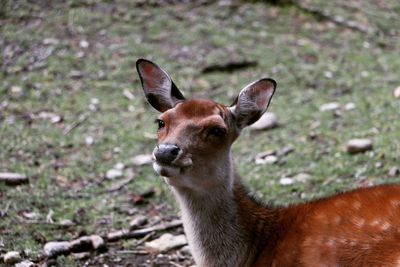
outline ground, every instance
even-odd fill
[[[83,257],[72,255],[49,260],[39,257],[47,241],[68,240],[87,234],[105,234],[127,227],[131,219],[141,214],[149,218],[148,226],[177,218],[178,211],[168,188],[154,173],[150,165],[137,166],[132,163],[133,156],[152,153],[156,126],[153,122],[157,114],[145,101],[135,68],[137,58],[151,59],[164,68],[186,96],[207,97],[229,105],[243,86],[262,77],[273,77],[279,84],[269,110],[279,117],[280,127],[266,131],[245,130],[233,148],[237,169],[250,189],[263,200],[280,205],[300,202],[367,185],[400,182],[400,176],[393,170],[400,167],[400,102],[392,93],[400,84],[400,20],[400,5],[397,0],[375,1],[293,1],[270,1],[284,3],[276,5],[265,1],[109,1],[94,0],[76,1],[4,1],[0,6],[1,39],[0,106],[0,172],[22,173],[29,178],[29,184],[11,186],[0,182],[0,254],[13,250],[22,252],[23,258],[34,260],[40,265],[71,266],[190,266],[193,262],[175,250],[162,256],[140,251],[140,240],[131,239],[110,243],[108,252],[88,254]],[[276,164],[255,164],[256,154],[269,150],[279,151],[286,147],[293,147],[293,152],[281,157]],[[351,156],[346,151],[346,142],[354,138],[367,138],[373,142],[373,150]],[[118,162],[124,176],[114,179],[105,178],[107,171],[114,168]],[[130,175],[134,180],[112,193],[108,190]],[[338,107],[333,110],[321,111],[320,107],[333,101]],[[225,68],[231,63],[246,63],[243,68]],[[150,190],[155,193],[142,201],[140,194]],[[309,12],[304,6],[320,9],[321,13]],[[353,21],[364,28],[351,27]],[[180,233],[183,229],[177,228],[172,233]],[[161,233],[148,237],[152,239]]]

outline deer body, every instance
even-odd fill
[[[158,120],[158,144],[153,152],[155,170],[170,186],[180,206],[184,227],[194,259],[199,267],[232,267],[263,266],[286,267],[311,266],[315,267],[346,266],[400,266],[400,185],[390,185],[361,189],[308,203],[279,208],[262,205],[248,195],[235,172],[230,150],[231,145],[237,138],[243,128],[256,121],[267,108],[277,85],[272,79],[263,79],[249,85],[241,91],[234,106],[227,107],[209,100],[200,99],[186,100],[166,73],[152,62],[138,59],[137,66],[146,97],[152,106],[162,113]]]

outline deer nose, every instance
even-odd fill
[[[167,143],[163,143],[156,146],[154,150],[154,156],[156,160],[157,161],[161,163],[169,164],[173,162],[177,157],[180,151],[179,147],[175,145]]]

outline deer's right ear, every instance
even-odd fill
[[[136,63],[136,67],[141,81],[146,98],[151,105],[157,110],[161,112],[164,112],[174,107],[177,102],[185,99],[182,94],[175,85],[167,73],[155,64],[152,62],[145,59],[139,59]]]

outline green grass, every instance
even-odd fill
[[[82,231],[103,234],[110,230],[128,226],[130,216],[117,210],[122,206],[134,207],[130,200],[131,195],[155,186],[159,190],[152,203],[168,202],[171,207],[175,205],[167,188],[149,166],[134,168],[136,180],[114,195],[106,192],[112,181],[103,180],[105,172],[120,161],[130,167],[130,159],[137,154],[150,153],[155,141],[148,137],[156,130],[152,122],[157,115],[145,101],[135,69],[135,60],[140,57],[153,59],[168,72],[186,96],[214,94],[214,99],[228,105],[244,85],[262,77],[271,77],[278,81],[278,88],[269,110],[280,117],[282,126],[270,131],[257,133],[245,130],[233,149],[238,169],[248,186],[264,199],[279,204],[293,203],[324,196],[343,190],[354,188],[367,181],[374,184],[400,182],[400,177],[388,177],[388,169],[400,165],[400,102],[392,96],[392,90],[400,85],[399,41],[395,35],[367,36],[315,18],[289,6],[270,6],[260,2],[229,7],[213,4],[197,6],[193,4],[158,7],[138,7],[132,2],[87,1],[82,4],[74,1],[45,8],[27,1],[16,4],[7,2],[1,24],[2,37],[0,43],[3,55],[0,79],[0,171],[25,173],[30,179],[30,184],[16,187],[0,184],[0,211],[10,204],[7,215],[0,220],[0,250],[31,250],[33,256],[41,250],[45,241],[74,238]],[[384,7],[368,4],[351,19],[390,32],[397,29],[393,13],[399,15],[399,5],[394,1],[387,1]],[[241,59],[256,60],[259,66],[232,73],[216,73],[201,75],[201,69],[207,65]],[[265,150],[278,149],[289,144],[296,149],[277,165],[254,165],[254,155]],[[29,223],[21,214],[26,211],[39,213],[43,222],[51,208],[54,220],[70,219],[78,225],[71,229],[62,229],[49,225]],[[343,147],[350,138],[371,138],[375,149],[365,154],[348,155]],[[329,102],[338,102],[342,107],[349,103],[356,104],[353,110],[341,109],[338,117],[332,112],[319,112],[319,106]],[[311,176],[306,182],[285,186],[279,184],[280,177],[306,173]],[[318,7],[331,9],[332,13],[350,18],[349,7],[325,5],[325,1],[312,1]],[[53,112],[63,117],[62,123],[54,124],[45,119],[34,119],[43,111]],[[90,114],[85,122],[66,135],[62,132],[84,113]],[[74,265],[72,258],[65,257],[58,259],[58,264]],[[94,97],[99,101],[98,109],[92,112],[89,107]],[[132,101],[122,95],[126,88],[136,97]],[[91,146],[84,144],[87,136],[94,136],[95,143]],[[43,44],[47,38],[57,38],[57,44]],[[89,48],[79,47],[80,40],[89,41]],[[53,49],[50,56],[40,59],[46,49]],[[22,87],[22,93],[12,93],[12,86]],[[82,77],[71,77],[72,71],[81,71]],[[386,6],[392,7],[389,15],[384,17]],[[379,12],[372,15],[366,8]],[[350,1],[355,6],[359,1]]]

